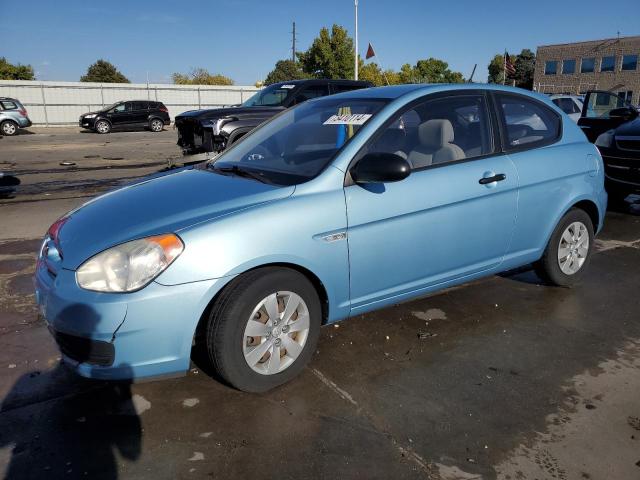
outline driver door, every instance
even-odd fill
[[[613,92],[601,91],[589,91],[586,95],[581,116],[578,123],[590,142],[594,143],[601,134],[609,130],[617,127],[628,120],[623,117],[609,115],[611,111],[628,105],[623,98]]]
[[[131,109],[131,102],[125,102],[120,104],[113,108],[109,116],[111,121],[112,125],[116,126],[120,126],[128,123],[129,121]]]
[[[518,182],[515,166],[507,155],[499,154],[494,141],[487,99],[484,94],[465,92],[428,99],[400,115],[386,128],[373,137],[356,158],[354,164],[366,153],[388,152],[403,156],[412,166],[412,173],[400,182],[368,184],[347,184],[345,191],[347,210],[352,314],[360,313],[415,294],[430,287],[494,268],[502,262],[515,226]]]

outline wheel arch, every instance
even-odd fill
[[[573,208],[581,209],[586,212],[589,216],[593,224],[594,232],[597,231],[600,223],[600,213],[598,207],[594,201],[586,199],[583,199],[573,204],[567,211]],[[562,215],[566,214],[566,212]]]
[[[246,270],[236,276],[216,292],[207,305],[198,321],[193,337],[193,343],[197,345],[204,336],[212,307],[216,303],[223,291],[230,287],[237,279],[250,272],[262,269],[275,267],[297,271],[306,277],[311,282],[319,297],[321,303],[322,313],[322,326],[328,322],[329,314],[329,299],[327,290],[320,278],[313,272],[307,268],[297,264],[285,262],[274,262],[256,266]]]

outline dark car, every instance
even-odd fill
[[[582,112],[578,124],[591,142],[595,143],[603,157],[605,172],[605,184],[610,197],[613,201],[623,199],[630,194],[640,192],[640,119],[637,109],[620,96],[612,92],[602,91],[589,91],[586,95]]]
[[[370,82],[363,81],[315,79],[313,80],[298,80],[273,84],[261,90],[241,105],[227,108],[187,111],[175,117],[175,124],[178,130],[178,144],[186,155],[210,152],[217,154],[226,149],[260,124],[283,110],[313,98],[349,91],[366,88],[373,86]]]
[[[154,132],[160,132],[164,126],[170,124],[170,118],[167,107],[161,102],[144,100],[133,100],[131,101],[122,101],[106,107],[98,111],[86,113],[80,116],[79,121],[79,125],[84,128],[89,129],[101,134],[109,133],[113,129],[128,128],[126,129],[144,127],[149,129]]]

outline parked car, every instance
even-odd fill
[[[277,386],[297,376],[314,353],[321,326],[474,279],[532,263],[543,277],[553,284],[567,286],[582,278],[593,250],[594,236],[602,227],[607,202],[601,157],[594,145],[547,99],[531,92],[495,85],[407,85],[361,90],[311,100],[279,114],[213,161],[106,194],[65,215],[51,226],[42,245],[36,269],[36,300],[67,362],[83,376],[105,379],[138,378],[187,372],[193,343],[204,346],[219,376],[240,390],[257,392]],[[511,123],[503,112],[514,104],[542,121],[541,129]]]
[[[17,99],[6,97],[0,97],[0,134],[8,136],[12,136],[17,134],[19,129],[30,127],[32,123],[24,106]]]
[[[161,102],[142,100],[134,100],[117,102],[98,111],[86,113],[80,116],[79,121],[79,126],[103,134],[110,133],[112,129],[133,128],[141,128],[145,127],[149,129],[153,132],[161,132],[165,125],[170,125],[170,118],[167,107]]]
[[[556,105],[572,119],[576,122],[579,120],[583,106],[584,97],[575,95],[551,95],[550,98],[555,105]]]
[[[604,163],[606,188],[612,200],[622,200],[630,194],[640,192],[640,120],[638,110],[617,94],[605,91],[591,91],[586,94],[584,106],[578,124],[582,129],[589,140],[595,143],[602,155]]]
[[[187,111],[175,117],[175,124],[178,130],[178,143],[185,155],[213,152],[214,156],[228,148],[257,126],[285,109],[310,99],[353,90],[371,87],[372,83],[364,81],[336,80],[297,80],[273,84],[261,90],[242,104],[235,107]]]

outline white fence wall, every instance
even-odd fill
[[[241,103],[259,90],[253,86],[204,86],[157,84],[128,84],[69,82],[0,80],[0,96],[15,97],[24,104],[33,123],[37,125],[49,126],[77,124],[80,115],[122,100],[155,100],[163,102],[168,107],[172,122],[176,115],[188,110],[219,107]]]

